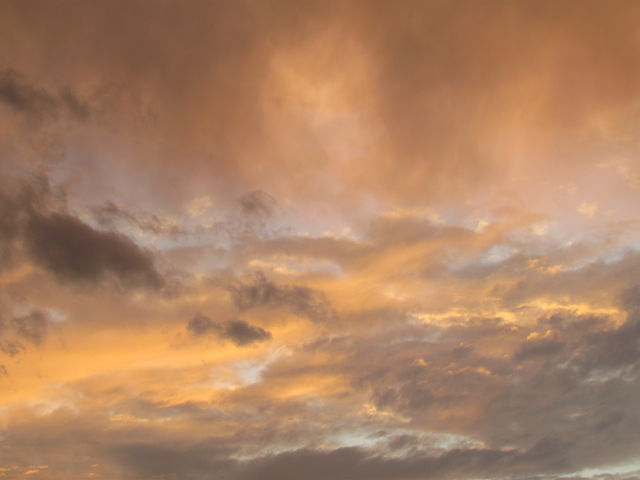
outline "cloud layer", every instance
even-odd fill
[[[265,480],[286,478],[363,480],[492,479],[637,480],[640,476],[640,279],[637,114],[640,3],[624,1],[322,1],[129,1],[126,5],[69,1],[58,4],[33,1],[5,2],[0,10],[0,311],[0,479]]]

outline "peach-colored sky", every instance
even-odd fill
[[[0,1],[0,480],[282,480],[572,479],[629,480],[640,478],[640,175],[638,123],[640,103],[640,2],[615,0],[391,1],[79,1]]]

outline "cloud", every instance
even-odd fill
[[[240,311],[261,307],[274,308],[284,307],[290,309],[294,314],[306,317],[316,322],[332,320],[336,315],[330,303],[322,293],[303,286],[289,285],[279,285],[268,280],[262,272],[258,271],[253,274],[253,278],[248,282],[244,283],[240,281],[228,287],[234,304]]]
[[[260,327],[254,326],[243,320],[230,320],[225,327],[225,331],[224,336],[232,340],[237,345],[241,346],[260,341],[270,340],[272,337],[271,333]]]
[[[197,336],[201,336],[210,333],[215,333],[220,332],[221,328],[219,324],[211,320],[210,318],[199,313],[198,313],[188,321],[187,328],[193,335]]]
[[[26,179],[8,177],[0,183],[0,245],[2,249],[0,253],[0,268],[10,266],[16,251],[17,245],[22,236],[24,223],[27,217],[37,210],[42,208],[45,202],[57,204],[59,199],[51,190],[48,180],[42,176],[33,176]]]
[[[130,147],[129,137],[150,139],[136,144],[139,161],[110,160],[108,176],[136,176],[156,199],[184,200],[216,191],[223,202],[243,191],[267,191],[279,199],[312,200],[318,205],[338,200],[352,208],[368,197],[399,203],[391,207],[404,208],[411,202],[435,199],[459,203],[474,195],[486,199],[486,190],[497,193],[517,176],[531,179],[519,189],[524,197],[541,190],[539,177],[555,183],[581,182],[571,174],[575,166],[594,167],[611,148],[636,151],[629,125],[635,109],[625,100],[637,96],[640,71],[633,62],[639,48],[627,38],[634,32],[637,9],[630,3],[616,1],[616,9],[606,9],[592,0],[585,9],[573,3],[546,2],[542,9],[529,2],[497,5],[490,15],[482,6],[459,7],[438,2],[390,4],[376,0],[374,9],[362,2],[315,4],[299,10],[286,1],[278,0],[275,4],[200,2],[185,9],[163,1],[151,19],[143,2],[130,3],[125,12],[106,5],[81,5],[65,19],[52,7],[5,6],[1,29],[15,39],[2,49],[1,58],[31,79],[44,79],[52,85],[68,85],[71,92],[94,91],[107,100],[107,126],[118,132],[98,147]],[[42,92],[57,103],[69,105],[53,86],[34,87],[14,74],[5,75],[7,95],[15,105]],[[89,22],[93,28],[65,30],[66,25]],[[88,156],[82,162],[99,168],[102,158]],[[487,50],[498,53],[488,61],[479,61]],[[230,19],[244,18],[242,25],[229,28]],[[123,35],[114,41],[111,33],[116,24]],[[141,34],[140,19],[147,21]]]
[[[621,293],[620,298],[620,302],[623,308],[631,314],[635,314],[636,312],[640,310],[640,285],[636,285],[626,289]]]
[[[619,462],[634,455],[632,446],[623,447],[621,443],[639,445],[640,437],[633,431],[640,419],[633,409],[633,400],[640,392],[635,384],[637,378],[638,340],[633,321],[616,326],[606,317],[583,316],[566,313],[541,318],[532,326],[505,323],[496,319],[471,318],[468,323],[448,326],[397,324],[391,329],[331,342],[318,343],[312,351],[314,356],[340,359],[339,363],[325,362],[321,367],[326,371],[335,368],[350,377],[354,391],[367,392],[381,419],[396,416],[409,424],[428,431],[444,431],[481,438],[488,447],[499,449],[511,447],[526,451],[550,437],[562,443],[561,453],[567,464],[585,466]],[[590,449],[596,444],[603,446],[595,457]],[[271,378],[268,370],[262,378]],[[540,461],[550,458],[541,454]]]
[[[541,336],[536,333],[532,333],[526,340],[514,355],[514,360],[519,361],[544,357],[549,357],[560,353],[564,347],[564,343],[553,338],[553,334],[545,334]]]
[[[30,85],[23,76],[12,70],[8,69],[0,72],[0,101],[17,112],[24,113],[34,118],[52,117],[62,112],[79,121],[87,120],[91,113],[89,106],[75,95],[70,88],[63,89],[60,93],[52,94],[43,89]]]
[[[3,321],[0,318],[0,352],[11,358],[15,357],[23,353],[26,349],[24,345],[18,338],[25,340],[34,346],[40,346],[47,336],[51,325],[51,321],[50,317],[45,311],[37,309],[33,309],[28,313],[23,315],[15,316],[9,321]]]
[[[528,451],[479,449],[454,449],[439,456],[430,456],[423,453],[406,457],[394,458],[385,457],[383,453],[357,448],[343,448],[325,451],[304,449],[290,451],[249,462],[238,478],[244,480],[263,479],[267,480],[304,475],[313,480],[332,478],[341,479],[376,479],[380,480],[397,479],[407,480],[411,479],[495,477],[501,478],[526,474],[532,465],[536,464],[536,469],[561,471],[567,467],[561,451],[562,445],[549,439],[536,445]]]
[[[134,226],[142,231],[157,235],[168,235],[172,236],[183,235],[187,233],[185,229],[170,219],[162,218],[154,214],[148,215],[137,215],[123,208],[112,202],[107,202],[106,204],[93,208],[92,210],[99,224],[104,227],[114,227],[120,220]]]
[[[115,280],[124,286],[142,287],[156,290],[163,287],[164,280],[156,268],[152,254],[139,246],[130,238],[113,230],[109,231],[94,228],[67,210],[64,190],[52,188],[46,175],[15,179],[18,187],[4,189],[0,196],[0,213],[4,213],[0,222],[0,239],[3,249],[0,255],[0,267],[12,265],[17,256],[26,255],[37,264],[59,278],[75,282],[96,285],[108,279]]]
[[[125,236],[119,233],[97,230],[71,215],[60,213],[46,214],[34,214],[28,221],[25,234],[28,251],[36,262],[59,278],[82,283],[96,284],[111,277],[128,286],[141,286],[156,290],[163,286],[163,279],[154,266],[152,256]]]
[[[614,470],[614,465],[635,461],[640,450],[640,312],[637,202],[639,81],[637,29],[640,5],[616,0],[488,2],[404,1],[207,1],[105,2],[25,2],[0,2],[0,57],[8,68],[0,72],[0,385],[2,435],[0,478],[16,480],[27,472],[50,478],[232,480],[297,478],[402,480],[475,478],[544,480],[585,476],[585,469]],[[166,295],[173,274],[181,280],[180,294]]]
[[[24,346],[19,342],[15,340],[9,339],[0,339],[0,351],[11,357],[16,356],[24,350]]]
[[[271,333],[260,327],[252,325],[243,320],[234,319],[223,322],[215,322],[208,317],[198,313],[188,321],[187,328],[190,333],[195,336],[202,336],[210,334],[216,335],[222,338],[226,338],[230,340],[238,346],[244,346],[253,343],[272,339]]]
[[[41,343],[45,337],[49,328],[50,320],[48,316],[45,312],[39,310],[35,310],[28,314],[13,319],[17,334],[31,343],[37,345]]]
[[[15,205],[13,199],[0,193],[0,242],[2,246],[0,253],[0,268],[7,265],[11,260],[13,248],[13,244],[18,234],[19,229],[18,224],[18,210]]]
[[[262,219],[267,219],[272,216],[277,205],[276,201],[272,196],[265,192],[259,190],[251,192],[245,194],[238,199],[238,202],[241,212],[248,217]]]
[[[210,477],[212,472],[222,480],[278,479],[305,476],[313,480],[330,478],[343,479],[411,480],[438,478],[476,478],[480,476],[492,478],[524,478],[533,468],[540,472],[564,472],[567,466],[563,453],[563,444],[548,439],[525,451],[510,449],[499,450],[483,448],[453,449],[443,454],[430,454],[423,449],[418,438],[410,439],[418,449],[407,455],[393,457],[377,447],[369,448],[348,447],[323,449],[306,447],[273,452],[242,458],[233,458],[236,442],[212,434],[199,439],[190,438],[149,426],[130,426],[110,431],[104,428],[108,424],[105,418],[96,419],[66,428],[67,436],[55,435],[66,422],[80,419],[73,411],[60,409],[49,414],[38,423],[30,410],[22,421],[8,425],[7,431],[13,440],[6,450],[0,455],[38,452],[38,458],[50,466],[47,474],[54,475],[73,465],[78,479],[92,471],[96,475],[109,476],[117,473],[120,478],[152,479],[160,476],[198,480]],[[64,451],[73,446],[78,446],[83,455],[72,464],[65,459]]]
[[[192,443],[185,442],[173,443],[122,443],[110,447],[110,455],[126,468],[128,478],[155,478],[159,476],[167,478],[203,479],[209,477],[213,471],[222,478],[229,478],[226,471],[236,463],[225,457],[229,450],[214,440],[210,442]]]

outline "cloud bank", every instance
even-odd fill
[[[629,1],[311,1],[132,1],[125,4],[66,1],[57,3],[5,1],[0,7],[0,362],[0,479],[265,480],[286,478],[363,480],[500,479],[634,480],[640,478],[640,276],[639,162],[636,137],[640,4]]]

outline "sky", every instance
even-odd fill
[[[640,476],[640,32],[640,2],[632,0],[288,0],[88,1],[2,0],[0,4],[0,480],[480,480],[639,480]]]

